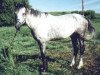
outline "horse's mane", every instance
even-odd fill
[[[22,4],[16,4],[15,9],[17,11],[22,8],[24,7],[30,10],[30,13],[28,10],[29,13],[35,16],[39,16],[40,15],[41,17],[41,13],[43,12],[41,12],[38,10],[32,9],[34,8],[29,8]],[[45,12],[44,13],[46,15],[49,13]]]
[[[33,14],[35,16],[41,15],[41,12],[32,8],[31,9],[30,14]]]

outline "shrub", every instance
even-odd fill
[[[95,11],[93,10],[88,10],[84,12],[84,14],[87,18],[92,19],[96,18],[95,17]],[[70,13],[75,13],[82,14],[82,11],[73,11]]]

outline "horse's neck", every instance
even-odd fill
[[[36,16],[29,14],[26,16],[26,23],[30,28],[33,27],[31,28],[36,27],[36,24],[40,23],[38,22],[40,21],[47,18],[47,14],[46,16],[45,13],[41,13],[43,14]]]
[[[35,24],[34,20],[35,22],[35,17],[33,17],[33,16],[28,14],[26,17],[26,24],[29,26],[27,27],[34,28],[35,26],[34,22]]]

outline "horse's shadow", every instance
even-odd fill
[[[14,56],[16,57],[16,62],[18,63],[19,62],[23,62],[29,60],[27,59],[32,59],[36,60],[37,59],[41,59],[41,56],[37,55],[18,55]],[[45,57],[45,59],[49,62],[53,62],[57,60],[53,58],[51,58],[48,56]]]
[[[38,59],[42,61],[42,62],[41,64],[35,66],[39,67],[38,68],[39,74],[42,75],[42,73],[48,70],[48,62],[55,62],[57,60],[55,58],[51,58],[48,56],[46,56],[43,62],[41,58],[41,56],[37,55],[17,55],[15,56],[16,60],[15,63],[18,63],[27,61],[28,59],[37,60]],[[35,67],[35,69],[36,69],[36,68]]]

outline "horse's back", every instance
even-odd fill
[[[77,28],[77,24],[76,20],[73,16],[72,14],[65,14],[67,15],[55,16],[49,15],[49,18],[47,22],[48,22],[47,25],[49,24],[49,37],[54,38],[66,38],[70,36],[76,29]]]
[[[66,38],[73,34],[76,30],[77,31],[78,28],[83,28],[81,27],[82,25],[80,21],[83,20],[84,16],[83,18],[82,15],[76,14],[69,14],[58,16],[54,16],[49,14],[49,15],[41,17],[37,22],[38,26],[37,24],[37,33],[38,31],[37,35],[38,33],[41,38],[46,38],[44,39],[50,40],[56,38]]]
[[[84,30],[85,26],[85,21],[86,21],[84,17],[82,15],[78,14],[65,14],[67,15],[56,16],[52,16],[51,14],[52,20],[49,21],[51,21],[50,24],[51,22],[50,27],[51,27],[50,30],[53,30],[49,33],[56,38],[57,37],[67,38],[68,37],[73,33],[77,31],[79,32],[80,30],[82,32]]]

